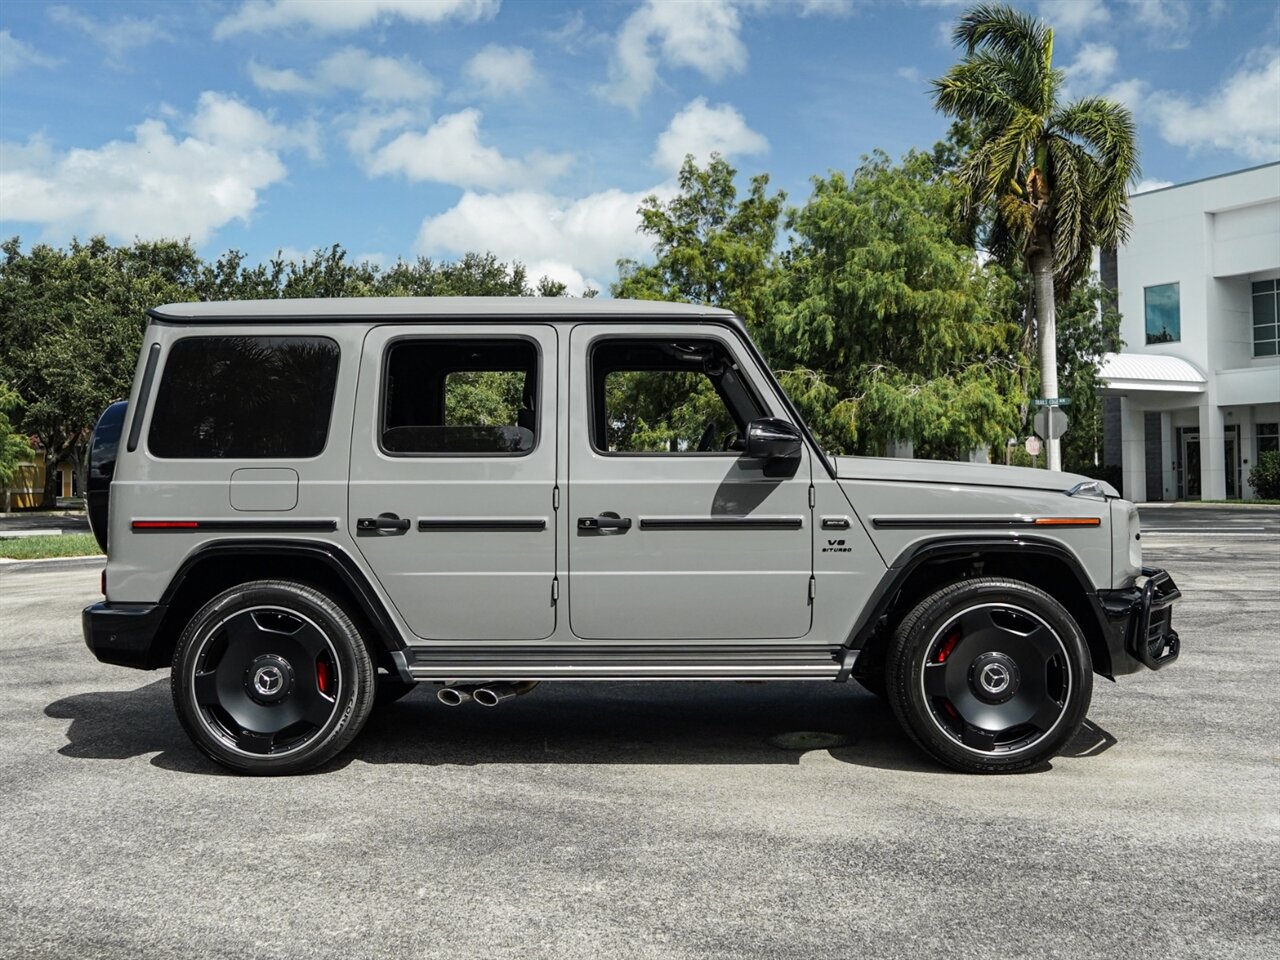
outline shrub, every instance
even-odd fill
[[[1255,464],[1251,469],[1249,475],[1249,483],[1253,488],[1256,496],[1263,499],[1280,499],[1280,452],[1274,451],[1268,451],[1258,456]]]

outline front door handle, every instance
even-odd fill
[[[408,518],[401,519],[395,513],[384,513],[375,518],[365,517],[357,519],[357,531],[402,532],[410,530],[411,522]]]
[[[577,526],[580,531],[608,531],[625,532],[631,528],[633,521],[629,518],[621,518],[618,514],[606,511],[594,517],[578,517]]]

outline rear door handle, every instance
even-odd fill
[[[401,519],[395,513],[384,513],[375,518],[365,517],[357,519],[357,531],[404,532],[410,530],[411,522],[408,518]]]
[[[594,517],[578,517],[577,526],[580,531],[612,531],[625,532],[631,528],[633,521],[629,518],[621,518],[618,514],[611,512],[604,512]]]

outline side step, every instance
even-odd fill
[[[397,653],[403,672],[415,681],[512,680],[758,680],[781,679],[802,680],[835,680],[840,672],[842,648],[822,645],[794,646],[723,646],[695,648],[685,646],[581,646],[536,647],[416,646]]]

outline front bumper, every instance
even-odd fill
[[[85,608],[82,614],[82,627],[86,645],[98,660],[106,663],[142,669],[154,669],[168,665],[168,658],[162,655],[157,636],[167,608],[165,604],[133,603],[125,604],[102,601]]]
[[[1172,579],[1163,569],[1142,568],[1144,583],[1123,589],[1098,591],[1098,595],[1112,658],[1113,674],[1134,672],[1143,666],[1156,671],[1175,661],[1180,654],[1180,637],[1171,624],[1172,604],[1182,596]]]

